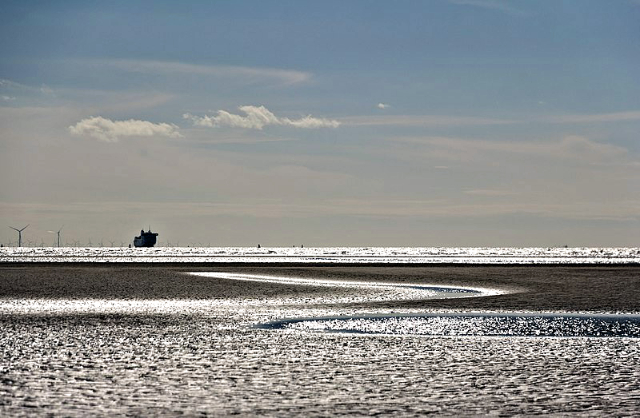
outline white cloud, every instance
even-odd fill
[[[87,135],[106,142],[117,142],[120,138],[136,136],[162,136],[175,138],[181,136],[176,125],[164,123],[157,124],[147,121],[137,120],[115,121],[98,116],[84,119],[72,126],[68,128],[71,133],[77,135]]]
[[[390,105],[383,103],[378,103],[377,106],[377,108],[382,109],[386,109],[390,107]]]
[[[235,114],[222,110],[218,110],[216,116],[210,116],[206,115],[201,117],[192,115],[188,113],[182,116],[185,118],[193,121],[194,125],[208,127],[229,127],[261,130],[266,126],[274,125],[277,126],[289,126],[306,129],[329,128],[337,128],[341,123],[335,120],[307,116],[297,119],[291,119],[276,116],[264,106],[249,106],[239,106],[239,110],[247,116]]]
[[[3,101],[12,101],[16,99],[16,98],[12,96],[8,96],[5,95],[1,96],[1,97]]]

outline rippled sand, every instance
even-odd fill
[[[424,314],[456,318],[457,313],[473,311],[477,314],[558,312],[636,314],[640,313],[640,267],[619,266],[489,267],[378,266],[344,267],[291,265],[287,266],[141,265],[42,264],[38,265],[0,264],[0,309],[2,360],[0,364],[0,413],[5,416],[26,415],[255,415],[302,415],[369,414],[417,415],[430,412],[446,415],[523,414],[636,415],[640,410],[640,339],[623,337],[554,337],[462,335],[360,335],[291,328],[262,329],[255,326],[290,319],[379,315],[383,317]],[[439,300],[425,293],[422,299],[416,286],[490,289],[488,293]],[[267,281],[188,275],[193,271],[286,278]],[[299,280],[357,283],[349,286],[325,286]],[[386,291],[397,291],[406,297],[405,288],[416,292],[405,298]],[[387,283],[408,285],[400,289],[386,289]],[[383,285],[357,287],[358,282]]]

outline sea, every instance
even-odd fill
[[[88,247],[84,248],[72,247],[0,247],[0,262],[155,262],[234,262],[277,263],[281,262],[312,263],[362,263],[469,264],[620,264],[640,262],[640,248],[635,247],[619,248],[604,247],[600,248],[586,247],[575,248],[563,247],[528,247],[522,248],[506,247],[502,248],[494,247],[323,247],[318,248],[294,247],[165,247],[141,248],[117,247]]]
[[[640,299],[640,248],[375,248],[4,248],[0,250],[0,414],[4,416],[402,416],[568,415],[573,416],[637,416],[640,412]]]

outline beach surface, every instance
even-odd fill
[[[534,265],[331,264],[283,263],[0,263],[0,310],[2,357],[0,368],[0,411],[4,415],[178,415],[298,415],[370,414],[418,415],[430,412],[445,415],[554,413],[588,415],[613,414],[632,415],[640,411],[640,340],[633,329],[640,311],[640,265]],[[631,334],[584,332],[579,329],[575,335],[548,334],[490,331],[469,313],[505,325],[499,314],[536,327],[527,315],[580,315],[590,318],[605,314],[631,320]],[[318,318],[380,318],[393,320],[395,329],[378,320],[375,332],[328,332],[316,326]],[[312,325],[305,327],[264,326],[293,320]],[[418,327],[405,327],[404,320],[419,321]],[[420,335],[410,330],[426,328],[429,335]],[[453,335],[451,330],[472,329],[465,334]]]
[[[335,292],[335,289],[261,282],[236,282],[186,275],[191,272],[224,272],[334,280],[342,280],[419,283],[427,285],[445,285],[502,289],[505,293],[497,296],[455,300],[439,300],[391,301],[369,306],[373,308],[459,309],[543,311],[547,310],[609,312],[640,312],[640,265],[545,265],[393,265],[353,264],[349,265],[280,263],[276,265],[255,263],[172,263],[163,264],[145,263],[118,263],[107,265],[88,263],[0,263],[0,294],[2,298],[103,299],[181,299],[262,298],[272,296]]]

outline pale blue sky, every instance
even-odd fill
[[[490,246],[637,246],[640,233],[640,1],[567,1],[434,0],[386,2],[376,1],[61,2],[3,1],[0,12],[0,220],[18,228],[31,223],[24,236],[33,242],[54,242],[49,231],[64,224],[68,242],[128,242],[138,229],[152,225],[164,243],[227,245]],[[16,241],[14,230],[0,230],[0,244]]]

